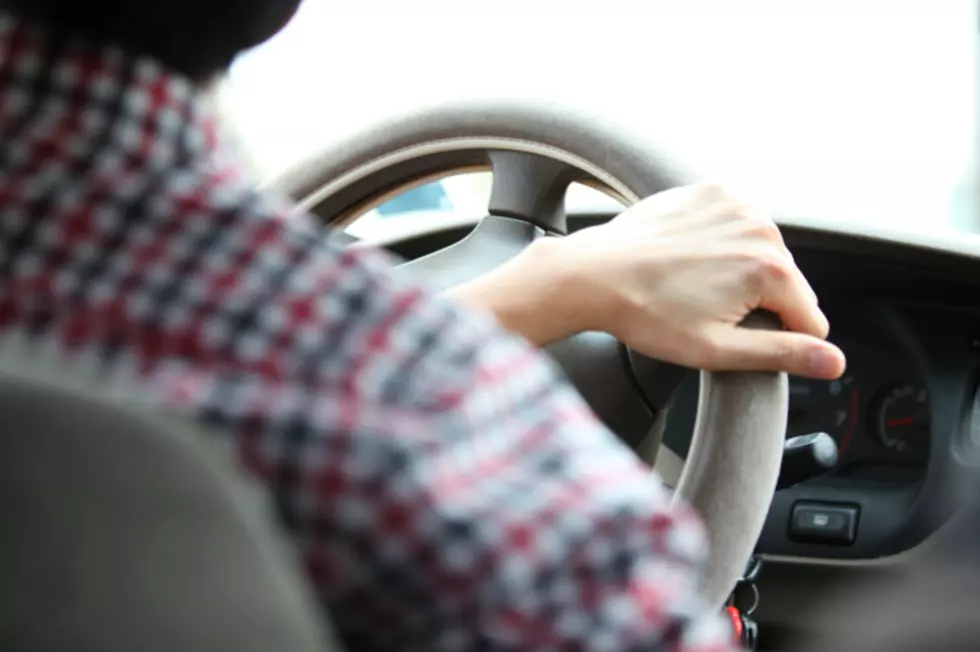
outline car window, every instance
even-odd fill
[[[416,188],[412,188],[389,200],[376,209],[381,216],[391,216],[409,212],[428,211],[452,211],[454,206],[442,182],[434,182]]]
[[[306,0],[295,20],[273,40],[237,60],[222,96],[261,175],[272,175],[311,152],[392,113],[450,98],[525,97],[572,103],[604,113],[676,147],[708,173],[781,212],[826,219],[889,223],[903,228],[976,230],[977,15],[973,0],[796,0],[792,2],[680,0],[607,0],[597,6],[541,0],[499,0],[493,4],[419,0],[408,3],[379,0]],[[485,207],[487,183],[470,179],[450,188],[450,179],[436,184],[448,199],[430,212],[437,219]],[[611,200],[579,187],[567,199],[572,210],[610,204]]]

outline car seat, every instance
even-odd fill
[[[90,383],[6,350],[0,353],[0,651],[23,652],[318,652],[337,649],[323,615],[302,578],[284,540],[277,535],[267,497],[235,470],[229,454],[196,428],[113,401]]]

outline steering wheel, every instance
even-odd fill
[[[271,184],[332,225],[342,224],[400,191],[460,170],[489,169],[494,173],[488,214],[464,240],[402,266],[405,272],[419,275],[435,289],[444,289],[479,276],[516,255],[537,237],[559,237],[567,231],[563,200],[570,182],[582,182],[598,187],[629,206],[640,198],[693,181],[694,176],[664,154],[662,149],[600,117],[562,107],[516,102],[449,104],[403,115],[364,131],[292,169]],[[775,489],[786,430],[788,391],[785,373],[701,373],[698,411],[691,447],[674,495],[696,507],[705,522],[712,551],[702,591],[710,606],[720,608],[743,572],[758,539]],[[653,464],[659,442],[658,422],[650,412],[663,406],[644,388],[654,387],[666,368],[645,360],[606,334],[585,333],[548,349],[600,418],[634,448],[653,430],[654,444],[647,446],[646,461]],[[771,314],[752,313],[743,327],[779,328]],[[671,390],[679,380],[675,372],[669,381]]]

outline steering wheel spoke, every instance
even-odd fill
[[[550,233],[563,234],[567,233],[565,206],[566,193],[571,183],[584,176],[581,172],[561,161],[523,152],[504,150],[495,150],[487,152],[493,175],[489,206],[490,215],[516,219],[531,223]]]

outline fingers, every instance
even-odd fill
[[[819,308],[816,294],[795,263],[792,255],[785,245],[779,227],[766,214],[747,206],[737,209],[733,223],[747,236],[750,266],[748,273],[750,284],[756,292],[759,306],[778,314],[787,329],[826,339],[829,332],[829,321]]]
[[[647,286],[638,286],[635,295],[649,298],[648,315],[658,316],[667,325],[679,326],[678,334],[697,325],[694,348],[675,344],[689,339],[681,335],[663,340],[666,329],[660,329],[661,341],[652,342],[648,349],[666,359],[710,370],[758,370],[785,371],[795,375],[831,379],[841,376],[846,364],[841,350],[825,341],[830,327],[812,288],[794,262],[779,229],[767,212],[714,185],[699,185],[659,194],[646,201],[647,210],[632,210],[633,218],[651,225],[651,242],[671,238],[672,253],[668,258],[684,268],[686,286],[680,289],[665,283],[669,300],[662,303],[679,308],[669,314],[657,315],[659,296],[642,292]],[[786,331],[758,331],[738,327],[731,321],[756,308],[762,308],[779,315]],[[704,289],[696,299],[688,294],[695,287]],[[662,272],[648,277],[662,278],[670,275]],[[654,248],[654,260],[664,252]]]
[[[829,333],[829,322],[819,307],[815,293],[795,263],[775,225],[767,216],[752,211],[745,217],[760,247],[751,258],[754,265],[750,274],[750,281],[756,289],[760,307],[771,311],[778,315],[787,331],[765,331],[746,329],[735,326],[719,327],[719,336],[713,339],[711,350],[715,359],[707,361],[711,368],[734,370],[757,370],[784,371],[795,375],[825,379],[837,379],[844,371],[846,364],[844,355],[837,347],[825,341]]]
[[[760,306],[777,314],[787,329],[825,339],[829,333],[829,322],[818,306],[817,297],[802,273],[789,258],[778,255],[763,259],[760,263]]]
[[[709,352],[699,367],[710,370],[747,371],[783,371],[795,375],[828,380],[836,379],[842,375],[846,367],[845,356],[836,346],[818,337],[802,333],[787,331],[768,331],[734,327],[718,327],[717,331],[709,336]]]

